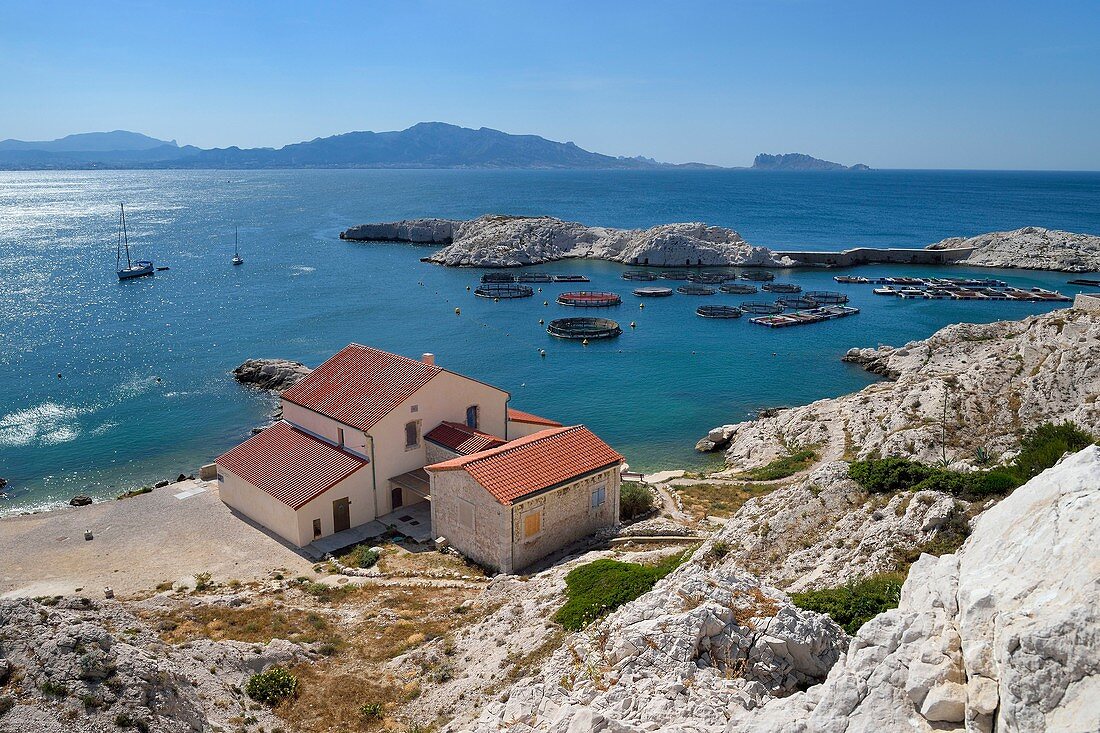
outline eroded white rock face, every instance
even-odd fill
[[[987,233],[968,238],[962,237],[952,237],[928,246],[927,249],[974,248],[973,252],[958,264],[1005,268],[1020,268],[1063,271],[1068,272],[1090,272],[1100,270],[1100,236],[1075,233],[1038,227],[1026,227],[1011,231]]]
[[[798,609],[782,594],[732,565],[713,565],[706,547],[699,550],[691,561],[634,602],[629,603],[581,635],[575,635],[545,663],[537,674],[514,685],[506,700],[488,706],[472,729],[479,731],[642,731],[665,727],[678,730],[723,731],[733,710],[752,709],[774,695],[786,695],[824,678],[848,639],[842,630],[827,617]]]
[[[731,468],[741,470],[763,465],[786,452],[788,446],[816,446],[824,459],[863,458],[877,454],[905,456],[926,462],[973,463],[982,452],[994,460],[1005,459],[1023,429],[1048,421],[1071,420],[1094,433],[1100,431],[1100,313],[1065,308],[1019,321],[949,325],[926,340],[912,342],[898,348],[854,349],[845,358],[894,380],[868,386],[859,392],[782,411],[773,417],[723,426],[709,432],[706,445],[726,446],[726,460]]]
[[[1096,541],[1100,528],[1100,447],[1091,446],[1037,477],[976,519],[972,535],[956,555],[922,557],[911,569],[898,607],[865,624],[822,686],[735,718],[728,730],[762,733],[877,733],[885,730],[1003,732],[1018,731],[1073,733],[1100,730],[1100,551]]]
[[[594,258],[641,265],[670,266],[731,265],[766,266],[787,266],[795,264],[789,258],[777,256],[768,249],[747,244],[734,230],[697,223],[680,223],[657,226],[646,230],[627,230],[604,227],[591,227],[550,217],[525,217],[490,215],[468,221],[420,220],[353,227],[341,235],[348,239],[440,243],[448,245],[429,257],[429,261],[451,266],[508,267],[534,264],[570,258]]]

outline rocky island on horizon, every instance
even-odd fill
[[[751,170],[808,171],[867,171],[872,170],[869,166],[859,163],[850,166],[817,158],[801,153],[791,153],[774,155],[762,153],[757,155],[752,165]]]

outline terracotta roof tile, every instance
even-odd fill
[[[367,464],[366,460],[350,454],[299,430],[285,422],[278,422],[217,458],[215,462],[219,467],[224,468],[294,509],[298,509]]]
[[[493,495],[502,504],[509,505],[527,495],[565,483],[576,477],[621,463],[623,457],[582,425],[547,429],[485,451],[427,466],[429,472],[456,470],[464,470]]]
[[[552,427],[562,427],[562,423],[558,422],[529,413],[512,408],[508,408],[507,417],[510,421],[527,423]]]
[[[467,455],[503,445],[507,441],[496,436],[472,428],[462,423],[445,421],[427,433],[425,438],[462,455]]]
[[[282,394],[283,399],[314,411],[352,427],[366,431],[417,391],[443,370],[439,367],[401,356],[355,344],[351,344],[329,359],[294,386]]]

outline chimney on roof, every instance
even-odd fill
[[[430,353],[424,353],[422,356],[422,362],[427,365],[431,366],[435,366],[435,358],[434,354]]]

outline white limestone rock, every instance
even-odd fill
[[[1092,445],[1038,476],[974,520],[973,533],[956,555],[924,556],[911,568],[898,608],[878,616],[863,627],[823,685],[787,699],[770,702],[759,711],[738,713],[728,732],[779,733],[877,733],[884,730],[931,731],[1078,733],[1100,730],[1100,560],[1096,538],[1100,529],[1100,447]]]
[[[816,446],[822,459],[863,458],[878,454],[904,456],[930,463],[938,463],[945,453],[949,463],[972,463],[983,453],[993,460],[1007,460],[1023,429],[1048,421],[1071,420],[1097,434],[1100,428],[1100,313],[1067,308],[1024,319],[986,324],[955,324],[942,329],[926,340],[912,342],[900,348],[863,349],[844,357],[892,380],[871,385],[858,392],[779,412],[773,417],[722,426],[709,432],[706,441],[727,445],[725,456],[731,471],[762,466],[787,452],[787,446]],[[941,438],[945,396],[947,401],[946,452]]]
[[[1100,270],[1100,236],[1075,233],[1038,227],[1027,227],[1011,231],[987,233],[972,237],[952,237],[928,246],[927,249],[944,249],[973,248],[973,253],[956,264],[1003,268],[1020,268],[1069,272],[1094,272]]]
[[[470,221],[420,220],[354,227],[341,234],[344,239],[446,243],[446,247],[426,259],[432,262],[452,266],[499,267],[521,266],[572,258],[590,258],[642,265],[666,266],[731,265],[762,266],[791,266],[795,261],[774,254],[769,249],[748,244],[734,230],[697,223],[680,223],[657,226],[646,230],[627,230],[604,227],[593,227],[549,217],[530,217],[487,215]]]

